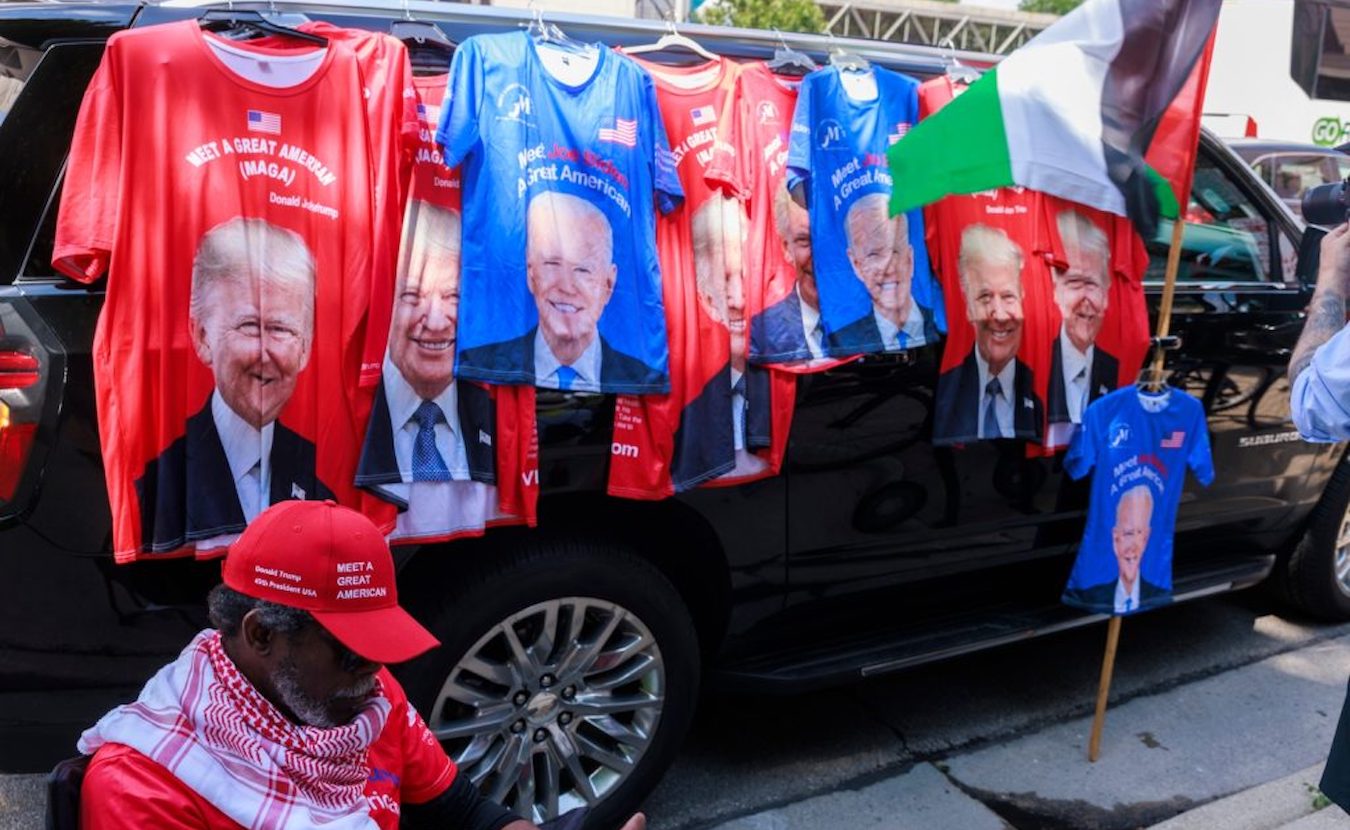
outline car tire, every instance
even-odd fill
[[[410,697],[464,774],[469,774],[484,794],[538,824],[582,805],[591,808],[585,826],[611,829],[635,811],[669,766],[692,718],[699,686],[700,652],[691,616],[676,590],[656,567],[627,550],[571,541],[531,543],[480,565],[456,580],[428,618],[428,626],[443,645],[399,671]]]
[[[1276,587],[1279,594],[1297,608],[1317,618],[1334,621],[1350,620],[1350,462],[1343,460],[1334,471],[1325,488],[1321,499],[1312,512],[1305,534],[1289,556],[1276,580]]]

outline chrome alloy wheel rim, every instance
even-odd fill
[[[466,771],[483,794],[538,823],[580,806],[596,804],[627,778],[649,747],[661,716],[666,690],[665,666],[658,646],[646,624],[620,605],[594,598],[567,597],[534,604],[499,623],[473,645],[450,673],[435,702],[428,723],[462,771]]]
[[[1339,528],[1335,545],[1334,565],[1337,588],[1345,595],[1350,596],[1350,505],[1348,505],[1343,517]]]

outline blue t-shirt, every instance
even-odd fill
[[[856,100],[848,95],[839,69],[829,65],[803,78],[792,122],[786,177],[788,189],[805,186],[810,222],[814,272],[819,294],[825,353],[830,356],[901,350],[934,342],[946,329],[945,313],[939,289],[929,266],[921,209],[905,213],[908,246],[897,240],[887,206],[893,183],[884,153],[918,120],[917,80],[880,67],[871,67],[878,94],[870,100]]]
[[[585,47],[592,58],[535,43],[524,31],[469,37],[456,50],[436,140],[444,149],[446,166],[461,165],[463,201],[460,299],[455,374],[463,378],[592,392],[655,393],[669,390],[668,353],[659,266],[655,246],[655,206],[668,213],[683,200],[650,76],[629,59],[597,44]],[[593,70],[574,84],[561,81],[541,63],[541,49],[553,59]]]
[[[1073,478],[1081,478],[1096,468],[1091,485],[1088,518],[1078,555],[1062,598],[1066,604],[1106,614],[1123,614],[1164,604],[1171,600],[1173,535],[1177,511],[1188,465],[1203,486],[1212,482],[1214,475],[1205,415],[1200,401],[1182,391],[1168,388],[1160,393],[1147,393],[1129,385],[1090,403],[1066,457],[1065,468]],[[1122,573],[1137,569],[1135,579],[1122,578]]]

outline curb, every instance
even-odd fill
[[[1319,810],[1313,805],[1324,764],[1320,763],[1291,775],[1229,795],[1152,826],[1149,830],[1210,830],[1221,827],[1227,830],[1276,830],[1287,827],[1299,830],[1330,830],[1334,828],[1350,828],[1350,817],[1333,804]]]

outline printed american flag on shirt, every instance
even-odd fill
[[[1161,443],[1161,448],[1166,449],[1175,449],[1179,448],[1183,445],[1185,437],[1185,431],[1173,431],[1169,437],[1163,439]]]
[[[690,112],[692,123],[696,126],[712,123],[716,120],[716,114],[713,106],[709,105],[692,108]]]
[[[635,119],[628,119],[616,118],[614,128],[603,127],[599,128],[598,139],[602,141],[621,144],[627,147],[635,147],[637,142],[637,123]]]
[[[906,135],[910,129],[911,124],[907,122],[900,122],[896,124],[894,132],[888,134],[888,144],[894,144]]]
[[[257,110],[247,110],[247,127],[249,131],[277,134],[281,133],[281,119],[279,114]]]

